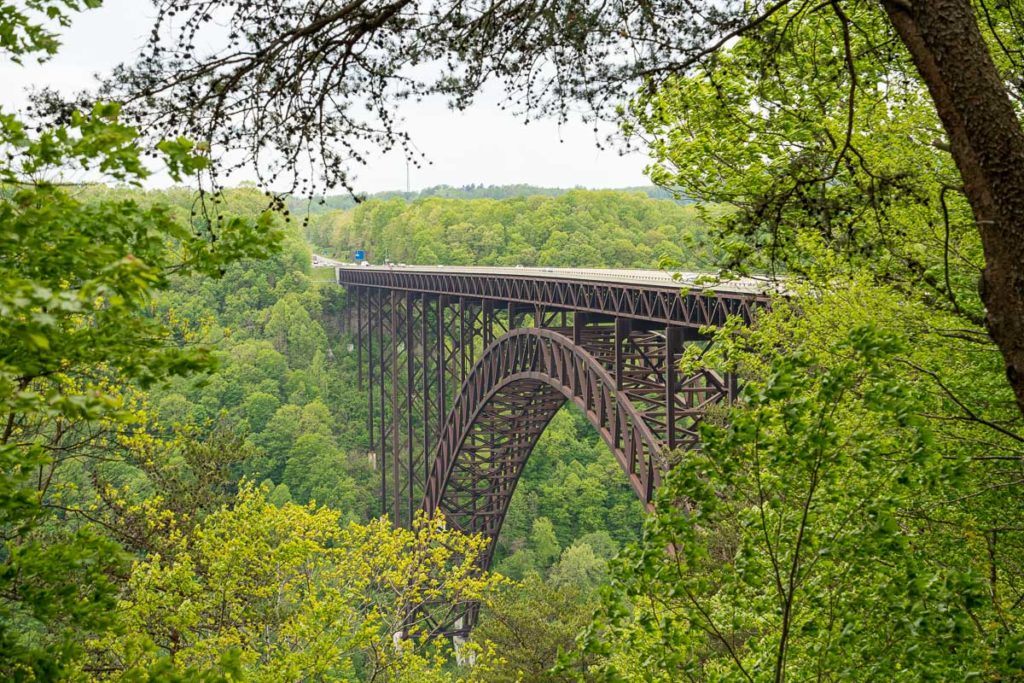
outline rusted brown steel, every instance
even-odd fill
[[[697,327],[723,324],[728,316],[735,315],[749,322],[757,308],[767,303],[767,297],[755,294],[723,292],[712,295],[696,292],[680,296],[679,292],[666,288],[615,282],[604,283],[573,279],[537,279],[526,275],[522,276],[452,273],[440,270],[436,273],[414,271],[347,268],[338,268],[339,284],[356,287],[373,287],[400,291],[425,292],[475,300],[528,305],[532,312],[553,309],[573,312],[583,311],[670,325]]]
[[[378,455],[381,471],[381,491],[383,514],[391,514],[387,504],[390,499],[390,493],[388,489],[388,472],[392,465],[388,457],[391,447],[389,436],[390,421],[389,417],[390,403],[389,396],[395,389],[388,372],[388,345],[385,333],[385,321],[390,320],[390,293],[385,291],[379,294],[377,298],[378,365],[378,385],[379,407],[378,417],[379,429],[378,443],[380,450]]]
[[[515,329],[490,345],[463,385],[439,441],[422,507],[427,511],[441,510],[453,525],[465,531],[496,537],[515,483],[532,445],[553,415],[568,399],[574,402],[589,418],[616,457],[641,501],[648,504],[660,476],[659,456],[662,447],[639,412],[620,393],[611,374],[597,359],[564,335],[548,328]]]
[[[664,450],[695,448],[699,443],[698,424],[711,406],[735,397],[735,379],[704,370],[682,377],[675,368],[686,343],[705,343],[695,326],[661,325],[660,321],[554,307],[545,302],[531,304],[368,286],[349,286],[355,303],[360,362],[365,355],[367,367],[369,445],[381,474],[383,509],[399,524],[407,525],[426,494],[438,485],[432,460],[453,428],[453,404],[464,405],[471,378],[478,375],[477,354],[499,335],[517,332],[528,319],[534,330],[554,329],[612,377],[615,394],[594,405],[595,427],[607,430],[613,443],[621,444],[617,456],[630,473],[637,464],[624,445],[624,425],[609,419],[619,406],[639,417],[654,444],[652,457],[662,458]],[[640,498],[647,504],[661,474],[656,471],[646,474],[642,484],[632,481]],[[597,385],[583,385],[584,402],[596,400]],[[763,303],[754,296],[748,303],[752,310]],[[544,291],[554,290],[549,282]]]
[[[367,366],[369,446],[381,476],[382,509],[396,524],[409,525],[417,509],[443,512],[452,526],[493,540],[481,565],[489,566],[496,539],[524,465],[541,433],[561,406],[572,400],[585,414],[612,451],[641,502],[648,506],[669,462],[668,453],[699,447],[699,424],[713,406],[736,398],[736,378],[705,369],[682,375],[676,367],[687,344],[707,345],[699,326],[722,323],[729,313],[748,319],[768,300],[757,295],[692,296],[638,285],[571,281],[535,283],[512,277],[414,274],[339,269],[339,282],[348,288],[355,306],[353,326],[359,348],[357,360]],[[476,618],[475,606],[462,613],[439,605],[439,616],[424,615],[442,631],[470,629]]]

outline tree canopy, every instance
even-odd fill
[[[306,231],[313,243],[348,261],[355,250],[364,250],[374,262],[392,261],[424,264],[607,267],[656,267],[661,260],[692,270],[712,269],[717,259],[704,227],[702,210],[665,201],[652,201],[640,193],[573,190],[555,198],[535,196],[497,200],[482,199],[466,200],[430,198],[408,203],[401,200],[368,200],[351,211],[320,214],[310,221]]]

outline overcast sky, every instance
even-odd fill
[[[434,164],[410,171],[412,190],[434,185],[501,184],[527,183],[540,186],[609,188],[648,184],[643,174],[646,158],[637,152],[621,157],[615,149],[598,151],[592,127],[574,121],[560,128],[553,120],[533,121],[528,125],[497,108],[495,93],[487,93],[467,112],[451,112],[442,102],[408,103],[400,110],[415,144]],[[0,105],[22,105],[24,87],[46,85],[72,91],[87,86],[94,75],[136,54],[149,30],[152,8],[148,0],[105,0],[103,8],[79,14],[71,28],[64,33],[64,47],[56,58],[40,66],[21,67],[0,63]],[[398,153],[374,157],[368,166],[357,169],[356,189],[362,193],[406,188],[406,163]],[[604,126],[601,135],[611,130]]]

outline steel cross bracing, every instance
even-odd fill
[[[339,267],[337,280],[348,289],[361,387],[366,388],[371,458],[380,472],[382,511],[399,525],[409,525],[417,510],[441,511],[451,526],[493,540],[482,566],[487,567],[519,476],[537,440],[558,409],[570,400],[581,409],[609,447],[641,502],[648,506],[673,453],[699,446],[698,425],[715,405],[730,402],[737,391],[735,378],[706,368],[683,376],[677,366],[687,344],[708,345],[699,327],[723,322],[730,313],[748,321],[768,299],[758,294],[734,292],[726,296],[684,295],[671,287],[577,281],[533,283],[503,275],[437,275]],[[475,621],[472,606],[460,621],[465,630]]]
[[[659,310],[697,310],[708,314],[693,323],[663,324],[661,317],[642,318],[632,304],[623,310],[622,303],[643,299],[644,292],[616,292],[604,301],[612,306],[609,314],[551,304],[560,286],[642,290],[646,287],[618,283],[550,282],[534,292],[537,300],[523,301],[524,282],[517,284],[517,298],[500,300],[462,295],[463,291],[495,290],[511,278],[395,272],[390,270],[338,268],[339,281],[349,288],[354,311],[360,383],[367,388],[370,446],[381,475],[381,497],[386,501],[383,511],[404,525],[424,503],[429,485],[447,487],[451,477],[433,467],[432,461],[460,427],[452,407],[480,382],[487,367],[476,361],[506,348],[497,342],[514,333],[545,337],[545,331],[557,332],[573,349],[585,351],[572,361],[602,367],[614,381],[614,402],[636,413],[652,436],[658,453],[698,446],[697,424],[713,405],[729,400],[736,391],[734,379],[705,369],[682,377],[676,367],[685,345],[707,343],[698,330],[701,325],[714,323],[726,308],[748,320],[767,300],[761,295],[732,293],[733,301],[724,307],[716,303],[718,296],[691,295],[651,288],[664,304]],[[407,289],[415,282],[433,289],[456,280],[456,295]],[[680,308],[667,299],[673,296],[678,299],[699,298],[706,305]],[[634,486],[643,503],[649,503],[653,486]],[[606,428],[607,412],[590,415],[598,430]],[[364,285],[367,276],[386,276],[380,284]],[[660,476],[656,471],[649,479],[655,486]],[[508,429],[516,427],[512,416]],[[562,391],[566,400],[574,397]]]
[[[627,274],[616,281],[584,280],[578,276],[560,277],[557,269],[526,269],[521,273],[515,269],[502,269],[500,275],[492,274],[486,269],[461,269],[457,272],[440,268],[371,268],[341,267],[336,269],[339,282],[347,286],[362,286],[466,298],[478,301],[489,300],[501,304],[512,303],[610,315],[672,325],[695,327],[723,324],[727,316],[734,315],[749,321],[757,307],[765,303],[768,298],[747,281],[735,286],[721,285],[712,295],[696,291],[680,297],[681,285],[662,279],[631,282]],[[583,271],[597,274],[602,271]]]

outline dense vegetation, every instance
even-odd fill
[[[416,191],[382,191],[358,198],[364,201],[368,199],[388,200],[397,198],[412,201],[429,198],[466,199],[503,199],[540,196],[555,197],[570,193],[573,189],[545,187],[522,184],[497,186],[491,185],[475,184],[457,187],[442,185],[429,187]],[[351,194],[341,194],[315,197],[311,199],[290,198],[289,205],[296,211],[304,211],[313,214],[340,209],[350,209],[357,206],[357,199]],[[670,199],[684,203],[686,198],[680,198],[670,190],[652,185],[643,187],[623,188],[622,191],[641,194],[658,199]]]
[[[53,451],[69,448],[72,455],[41,460],[46,478],[20,478],[40,506],[22,544],[46,539],[46,563],[64,546],[54,544],[71,527],[91,532],[113,563],[98,568],[115,576],[96,587],[78,575],[73,581],[92,590],[98,615],[73,619],[65,632],[45,634],[56,624],[37,614],[36,635],[26,640],[31,606],[8,601],[10,648],[4,669],[12,676],[88,675],[102,679],[181,672],[240,672],[274,681],[287,670],[362,677],[375,667],[397,677],[422,674],[443,652],[380,660],[364,629],[290,636],[297,629],[318,629],[316,619],[336,619],[354,591],[377,591],[385,567],[396,575],[440,560],[415,554],[390,569],[411,541],[373,521],[379,513],[377,474],[367,460],[366,396],[356,388],[352,340],[343,335],[344,291],[311,270],[311,250],[296,225],[272,221],[260,192],[241,188],[223,194],[218,205],[252,244],[250,253],[274,252],[253,260],[244,252],[214,261],[207,277],[192,276],[171,263],[136,311],[110,317],[108,334],[127,355],[141,340],[118,336],[124,314],[156,327],[153,332],[181,366],[137,378],[126,370],[109,375],[102,384],[112,414],[64,416],[34,430],[51,435]],[[605,448],[582,417],[566,410],[548,428],[520,484],[496,557],[499,573],[525,581],[526,592],[506,587],[494,608],[514,615],[546,595],[574,596],[552,624],[565,648],[585,621],[611,558],[623,544],[637,539],[642,511]],[[192,220],[193,195],[185,190],[154,192],[93,186],[77,192],[76,211],[136,211],[150,221],[161,216],[170,236],[153,243],[173,254]],[[373,608],[343,618],[383,638],[395,630],[409,595],[384,595]],[[633,196],[579,191],[574,201],[585,202],[589,194],[622,217],[635,212],[634,226],[676,205]],[[55,290],[73,262],[85,269],[115,257],[71,250],[37,250],[46,260],[32,271],[53,273]],[[98,422],[111,432],[85,449],[63,445]],[[22,444],[29,416],[11,411],[13,443]],[[581,234],[601,235],[599,219],[583,216],[576,221]],[[48,658],[45,649],[61,633],[66,653]],[[310,565],[318,567],[314,587],[295,584]],[[327,213],[322,224],[349,225],[354,216]],[[70,245],[84,239],[63,224],[53,226]],[[461,203],[464,223],[481,214],[475,202]],[[257,624],[267,636],[255,642],[242,635]],[[538,673],[555,662],[556,646],[542,659]],[[296,608],[282,615],[273,606],[283,600]],[[254,220],[264,221],[261,232],[242,232]],[[671,228],[682,233],[695,218],[681,213],[687,222]],[[117,619],[99,618],[117,602]],[[32,232],[40,245],[57,236]],[[231,594],[229,613],[217,596]],[[314,235],[322,222],[314,219],[306,229]],[[93,231],[93,241],[118,239]],[[290,543],[294,535],[308,540],[301,547]],[[521,211],[521,224],[539,220]],[[483,588],[455,586],[478,596]],[[10,594],[27,589],[22,578]],[[395,550],[376,557],[389,543]],[[272,593],[259,586],[280,584]],[[529,255],[509,252],[513,261]]]
[[[790,7],[724,52],[710,69],[679,77],[634,99],[631,122],[652,144],[652,179],[681,187],[704,202],[725,202],[736,209],[708,225],[727,270],[786,272],[795,290],[752,330],[723,329],[708,361],[737,369],[748,379],[741,406],[731,413],[728,427],[706,426],[704,451],[685,458],[662,490],[658,514],[646,525],[644,541],[620,557],[613,594],[589,635],[588,651],[608,656],[593,667],[603,675],[642,676],[638,661],[665,673],[665,679],[965,680],[1018,678],[1024,670],[1022,418],[999,350],[985,331],[987,308],[980,275],[988,259],[948,145],[920,144],[941,126],[923,84],[912,77],[886,82],[875,49],[886,34],[886,19],[871,7],[852,6],[810,14]],[[846,51],[820,52],[836,36],[846,36]],[[784,49],[770,39],[793,26]],[[760,67],[773,63],[772,78],[760,78]]]
[[[7,680],[225,681],[229,680],[518,681],[587,680],[1016,680],[1024,673],[1024,427],[1011,351],[1000,333],[1019,322],[992,288],[1012,267],[992,276],[991,230],[1010,215],[1000,201],[978,208],[977,193],[992,184],[992,169],[965,167],[964,153],[985,149],[947,121],[951,104],[935,94],[936,74],[919,74],[921,56],[944,46],[933,33],[900,51],[907,30],[931,26],[914,6],[776,3],[702,61],[648,83],[621,112],[627,129],[650,145],[652,180],[702,202],[696,207],[630,193],[575,190],[523,197],[520,189],[468,188],[489,198],[393,197],[317,213],[301,228],[255,187],[215,193],[141,191],[151,157],[183,184],[211,169],[210,139],[144,140],[115,103],[59,108],[52,120],[0,115],[0,482],[0,676]],[[346,294],[310,268],[311,247],[343,258],[364,247],[376,261],[649,267],[660,260],[685,268],[785,274],[788,291],[749,328],[728,321],[705,352],[681,361],[738,372],[745,389],[726,417],[702,426],[703,448],[680,456],[645,518],[584,417],[567,410],[556,416],[529,462],[498,545],[494,574],[478,571],[482,542],[451,531],[437,518],[398,530],[379,517],[375,471],[366,456],[365,397],[354,388],[354,360],[342,322]],[[15,62],[58,50],[52,27],[94,2],[37,0],[0,6],[0,54]],[[992,69],[1017,89],[1020,9],[1012,2],[986,12],[985,32],[959,35],[990,41]],[[480,626],[458,658],[447,640],[419,638],[419,608],[451,609],[476,600],[485,605]],[[296,3],[236,3],[239,21],[278,17]],[[202,70],[181,75],[181,102],[201,117],[205,100],[191,87]],[[256,44],[303,14],[243,27]],[[548,7],[548,33],[592,30]],[[160,7],[190,16],[219,4],[166,1]],[[707,19],[709,25],[748,15],[726,2]],[[670,23],[688,41],[696,30],[678,7]],[[151,58],[148,87],[178,62]],[[391,38],[417,50],[402,14]],[[303,134],[299,129],[274,132],[274,145]],[[67,182],[72,173],[102,181],[85,187]],[[225,98],[233,83],[220,81],[210,92]],[[299,48],[268,69],[285,69]]]
[[[713,250],[701,229],[701,209],[668,201],[650,201],[645,195],[616,191],[571,190],[557,197],[532,196],[501,200],[428,198],[409,203],[398,199],[366,201],[353,211],[321,215],[311,221],[310,240],[326,251],[347,259],[356,248],[366,250],[371,259],[424,264],[622,267],[655,268],[662,258],[692,269],[711,268]]]
[[[353,340],[343,335],[344,291],[310,271],[311,250],[294,227],[287,230],[280,250],[271,258],[232,263],[219,279],[182,279],[158,299],[156,309],[162,318],[175,321],[185,336],[214,347],[219,371],[199,379],[177,378],[147,392],[147,402],[169,435],[180,430],[200,433],[227,428],[244,436],[245,453],[233,466],[232,475],[267,485],[275,502],[316,502],[337,509],[352,520],[365,521],[381,513],[377,475],[367,459],[366,397],[357,387]],[[518,579],[533,570],[546,571],[559,561],[563,550],[585,544],[595,567],[608,560],[621,544],[636,537],[642,512],[597,436],[581,416],[565,410],[546,431],[520,485],[497,554],[505,573]],[[614,193],[578,191],[577,202],[592,197],[624,217],[633,211],[638,225],[662,208],[652,201]],[[240,216],[259,212],[260,195],[248,189],[226,192],[223,204]],[[498,202],[506,215],[518,215],[520,225],[551,218],[548,212],[516,212],[519,202]],[[350,225],[353,215],[329,213],[309,224],[305,231],[315,236],[323,225]],[[477,203],[461,201],[448,210],[467,224],[481,215]],[[147,200],[177,204],[183,213],[189,202],[188,192],[150,193]],[[604,235],[597,217],[579,217],[578,228],[584,234]],[[452,248],[466,250],[476,243],[475,233],[467,233],[465,242],[447,241]],[[508,259],[526,259],[525,252],[510,251]],[[685,233],[687,224],[671,228]]]

